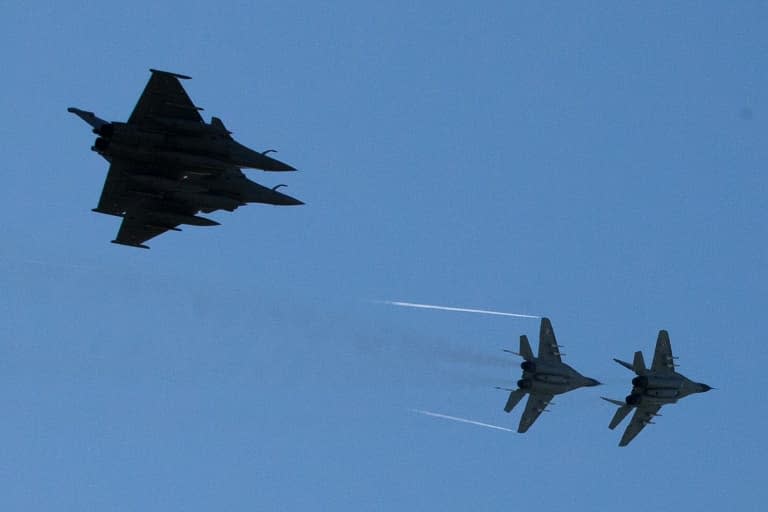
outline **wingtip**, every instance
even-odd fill
[[[190,76],[172,72],[160,70],[152,68],[149,68],[150,72],[154,73],[170,75],[180,79],[191,79],[191,77]]]
[[[298,170],[290,165],[279,161],[272,158],[276,163],[270,163],[268,167],[261,169],[267,172],[294,172]]]
[[[116,239],[111,241],[111,243],[119,245],[121,245],[138,248],[149,250],[151,248],[150,247],[146,245],[122,241]]]
[[[626,368],[630,370],[634,371],[633,366],[632,364],[625,361],[620,360],[616,358],[612,359],[617,363]]]

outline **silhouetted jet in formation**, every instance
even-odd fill
[[[645,426],[652,423],[653,417],[660,416],[658,412],[663,405],[676,403],[679,399],[691,394],[709,391],[711,387],[705,384],[695,382],[676,372],[668,332],[662,329],[658,335],[653,361],[650,369],[646,369],[642,351],[635,352],[632,364],[616,359],[617,363],[635,372],[637,376],[631,380],[633,387],[630,395],[626,397],[625,402],[602,397],[605,400],[619,406],[609,425],[609,429],[615,429],[634,407],[635,412],[618,445],[625,446],[630,443]]]
[[[520,352],[510,352],[523,357],[524,361],[520,365],[523,371],[522,377],[517,383],[519,388],[511,391],[504,410],[509,413],[525,395],[530,394],[519,424],[518,432],[525,433],[539,416],[544,411],[555,395],[565,393],[574,389],[587,386],[596,386],[600,384],[597,380],[583,376],[568,365],[561,361],[561,355],[550,320],[542,317],[540,329],[538,357],[534,357],[526,335],[520,336]]]
[[[127,122],[108,122],[89,112],[74,108],[67,109],[92,126],[98,137],[91,149],[111,163],[98,205],[93,211],[124,218],[114,243],[148,249],[144,242],[169,230],[179,231],[178,225],[213,226],[218,222],[196,215],[200,211],[208,213],[221,209],[230,211],[251,202],[279,205],[302,205],[301,201],[276,191],[282,184],[271,189],[250,181],[239,168],[253,168],[268,171],[294,171],[292,167],[267,155],[273,150],[257,152],[235,141],[219,118],[213,116],[209,124],[204,121],[179,81],[190,77],[151,69],[152,75]]]

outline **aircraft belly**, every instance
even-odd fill
[[[209,138],[199,137],[171,136],[167,138],[166,147],[171,150],[190,153],[203,155],[223,161],[230,161],[227,145],[217,140],[210,140]]]
[[[647,388],[677,389],[680,387],[681,383],[680,379],[672,377],[656,376],[647,377]]]
[[[663,399],[673,399],[679,397],[679,390],[671,388],[653,388],[651,389],[646,389],[644,393],[646,396]]]
[[[536,373],[533,378],[536,381],[549,384],[561,385],[565,385],[569,384],[570,380],[568,377],[562,375],[554,374]]]
[[[661,397],[651,396],[647,395],[643,395],[641,405],[645,405],[664,406],[662,405],[672,404],[677,402],[677,398],[667,398]]]
[[[198,207],[203,207],[216,210],[217,209],[221,209],[229,211],[233,211],[244,204],[244,203],[239,200],[221,194],[203,193],[182,193],[176,195],[182,200],[189,204],[192,204]]]
[[[191,169],[200,169],[222,171],[232,167],[231,160],[225,155],[199,148],[185,148],[162,143],[152,144],[134,144],[127,141],[113,141],[108,141],[108,146],[101,149],[100,153],[106,156],[111,156],[144,164],[184,167]]]
[[[555,383],[545,382],[535,379],[531,381],[532,385],[528,391],[532,393],[551,394],[561,394],[565,392],[569,389],[567,385]]]

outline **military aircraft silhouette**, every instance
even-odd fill
[[[520,336],[520,352],[506,351],[521,356],[524,360],[520,365],[523,371],[522,377],[517,383],[519,388],[514,390],[503,388],[511,392],[504,408],[505,412],[510,412],[525,395],[530,394],[519,424],[518,432],[522,433],[526,432],[551,402],[554,396],[585,386],[596,386],[600,384],[597,380],[585,377],[568,365],[562,362],[560,352],[550,320],[546,318],[541,318],[538,357],[534,357],[526,335]]]
[[[144,242],[169,230],[180,231],[177,225],[213,226],[219,223],[197,215],[200,211],[208,213],[221,209],[230,211],[251,202],[279,205],[302,205],[301,201],[277,191],[283,184],[269,189],[246,178],[239,168],[253,168],[268,171],[294,171],[292,167],[267,155],[274,150],[257,152],[235,141],[220,119],[213,116],[209,124],[204,121],[179,81],[189,76],[150,69],[152,75],[127,122],[107,122],[90,112],[71,107],[67,109],[92,126],[98,137],[91,149],[109,161],[110,165],[98,205],[92,211],[121,217],[123,221],[114,243],[148,249]]]
[[[659,330],[653,361],[650,369],[646,369],[642,351],[635,352],[632,364],[617,359],[613,360],[637,374],[632,380],[633,389],[624,402],[603,397],[603,399],[619,407],[609,425],[609,429],[615,429],[634,408],[635,412],[620,441],[619,446],[626,446],[635,438],[646,425],[653,423],[652,418],[659,416],[658,412],[663,405],[676,403],[679,399],[694,393],[706,392],[714,388],[705,384],[695,382],[676,372],[669,336],[667,330]]]

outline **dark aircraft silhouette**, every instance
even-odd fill
[[[205,123],[179,81],[187,76],[150,69],[152,75],[127,122],[108,122],[89,112],[74,108],[67,109],[90,124],[98,137],[91,149],[111,163],[98,205],[93,211],[124,218],[114,243],[148,249],[144,242],[169,230],[180,231],[178,225],[213,226],[219,223],[197,215],[200,211],[208,213],[221,209],[230,211],[251,202],[279,205],[302,205],[301,201],[277,191],[280,185],[270,189],[245,178],[240,168],[253,168],[268,171],[294,171],[293,167],[268,156],[272,150],[259,153],[235,141],[220,119],[213,116],[210,123]]]
[[[694,382],[674,370],[675,366],[667,330],[660,330],[658,336],[651,369],[646,369],[642,351],[635,352],[632,364],[616,359],[617,363],[635,372],[637,376],[632,381],[633,386],[631,394],[627,396],[624,402],[603,397],[604,400],[619,406],[609,425],[609,429],[615,429],[634,407],[635,412],[619,443],[623,447],[630,443],[645,426],[652,423],[654,417],[661,415],[657,413],[663,405],[676,403],[679,399],[694,393],[707,392],[713,388],[705,384]]]
[[[565,393],[574,389],[587,386],[596,386],[600,384],[597,380],[583,376],[568,365],[561,361],[561,355],[550,320],[546,318],[541,318],[538,357],[534,357],[526,335],[520,336],[520,352],[511,352],[524,358],[524,362],[520,365],[523,371],[522,377],[517,383],[519,388],[511,391],[504,410],[509,413],[525,395],[529,393],[529,398],[519,424],[518,432],[523,433],[527,431],[551,401],[555,395]]]

